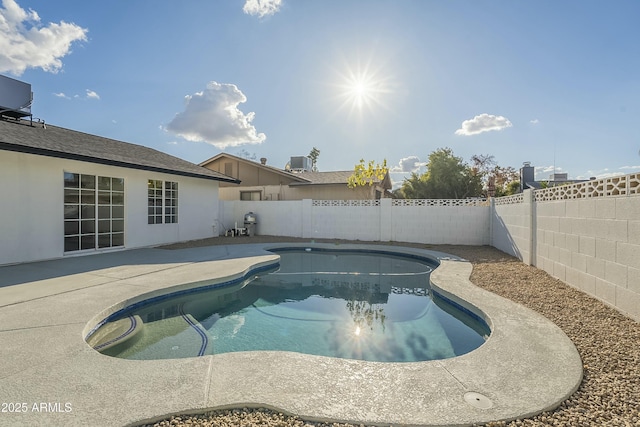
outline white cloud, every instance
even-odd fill
[[[95,99],[99,100],[100,98],[100,97],[95,91],[88,89],[86,89],[86,95],[87,99]]]
[[[426,165],[426,163],[420,161],[419,157],[415,156],[409,156],[399,160],[398,166],[394,166],[390,168],[390,172],[401,172],[405,173],[416,172],[420,169],[419,168]]]
[[[530,123],[533,124],[538,124],[539,122],[539,120],[537,119],[534,119],[530,120]]]
[[[252,124],[255,114],[252,112],[245,114],[238,109],[238,104],[246,102],[247,98],[234,84],[221,84],[211,80],[204,91],[185,96],[185,110],[175,116],[167,126],[167,130],[180,136],[189,141],[206,142],[220,149],[232,146],[238,146],[244,144],[260,144],[266,139],[265,133],[258,133]]]
[[[246,1],[243,7],[243,12],[250,15],[256,15],[260,18],[271,15],[277,13],[282,5],[282,0],[246,0]]]
[[[506,118],[502,116],[491,115],[486,113],[484,113],[474,117],[473,119],[463,121],[461,128],[455,131],[455,135],[463,135],[467,136],[479,134],[485,132],[504,129],[512,126],[512,123]]]
[[[554,173],[569,173],[561,167],[552,165],[547,166],[542,166],[534,168],[536,180],[543,181],[549,180],[551,175]]]
[[[541,173],[553,173],[554,171],[557,173],[562,173],[563,170],[562,167],[559,167],[551,165],[547,166],[535,167],[535,172],[536,174]]]
[[[62,67],[61,58],[70,53],[71,43],[78,41],[86,41],[86,34],[88,30],[72,23],[67,23],[63,21],[42,26],[38,14],[30,8],[28,12],[23,9],[13,0],[2,0],[2,6],[0,10],[0,72],[8,72],[19,76],[28,68],[40,68],[48,72],[57,73]]]
[[[93,99],[100,100],[100,96],[95,91],[88,89],[86,89],[85,97],[81,97],[83,96],[77,94],[73,95],[73,98],[78,100],[83,99]],[[65,99],[72,99],[72,97],[68,96],[63,92],[59,92],[61,93],[53,93],[54,96]]]

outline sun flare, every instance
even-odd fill
[[[372,109],[382,103],[384,95],[387,91],[384,87],[383,81],[377,80],[372,76],[365,72],[357,73],[350,72],[348,76],[341,85],[342,95],[343,101],[346,105],[350,105],[352,109],[362,110],[364,108]]]
[[[350,113],[356,113],[360,115],[366,112],[372,113],[380,107],[387,107],[388,95],[392,92],[391,88],[390,79],[381,68],[374,68],[370,60],[365,64],[350,65],[344,64],[345,70],[338,73],[338,81],[336,85],[336,91],[341,104],[340,108],[349,110]]]

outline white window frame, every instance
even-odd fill
[[[64,171],[63,189],[64,219],[64,240],[63,249],[64,253],[68,253],[124,247],[125,243],[125,182],[123,178],[101,176]]]
[[[148,182],[148,225],[178,223],[178,182],[149,179]]]

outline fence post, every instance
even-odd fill
[[[378,233],[380,241],[388,242],[393,240],[392,231],[393,226],[392,203],[392,199],[388,198],[380,199],[380,204],[378,208],[380,209],[379,216],[380,220],[379,229],[379,233]]]
[[[525,219],[524,224],[525,230],[524,236],[527,240],[526,244],[527,250],[527,255],[523,257],[522,262],[528,265],[533,265],[534,253],[535,249],[534,244],[534,238],[535,232],[534,227],[535,201],[534,190],[528,189],[523,191],[523,202],[525,209]]]
[[[300,237],[305,238],[314,238],[313,227],[313,208],[311,199],[304,199],[300,202],[302,203],[301,216],[302,214],[301,222],[302,228]]]
[[[495,248],[494,243],[493,228],[494,216],[497,216],[495,204],[495,198],[491,196],[490,200],[489,217],[489,245]]]

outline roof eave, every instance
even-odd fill
[[[168,168],[164,168],[152,166],[100,158],[89,156],[34,147],[8,143],[0,141],[0,150],[11,151],[44,156],[49,157],[66,159],[127,168],[132,169],[142,170],[165,173],[174,175],[233,183],[238,184],[242,181],[231,177],[227,178],[195,173],[184,171],[179,171]]]
[[[266,170],[266,171],[276,173],[282,176],[295,180],[303,181],[302,183],[310,182],[308,179],[298,176],[294,173],[288,172],[269,165],[263,165],[259,163],[253,161],[229,154],[225,153],[220,153],[198,164],[198,166],[205,167],[205,165],[210,163],[220,158],[224,157],[245,163],[258,168]]]

